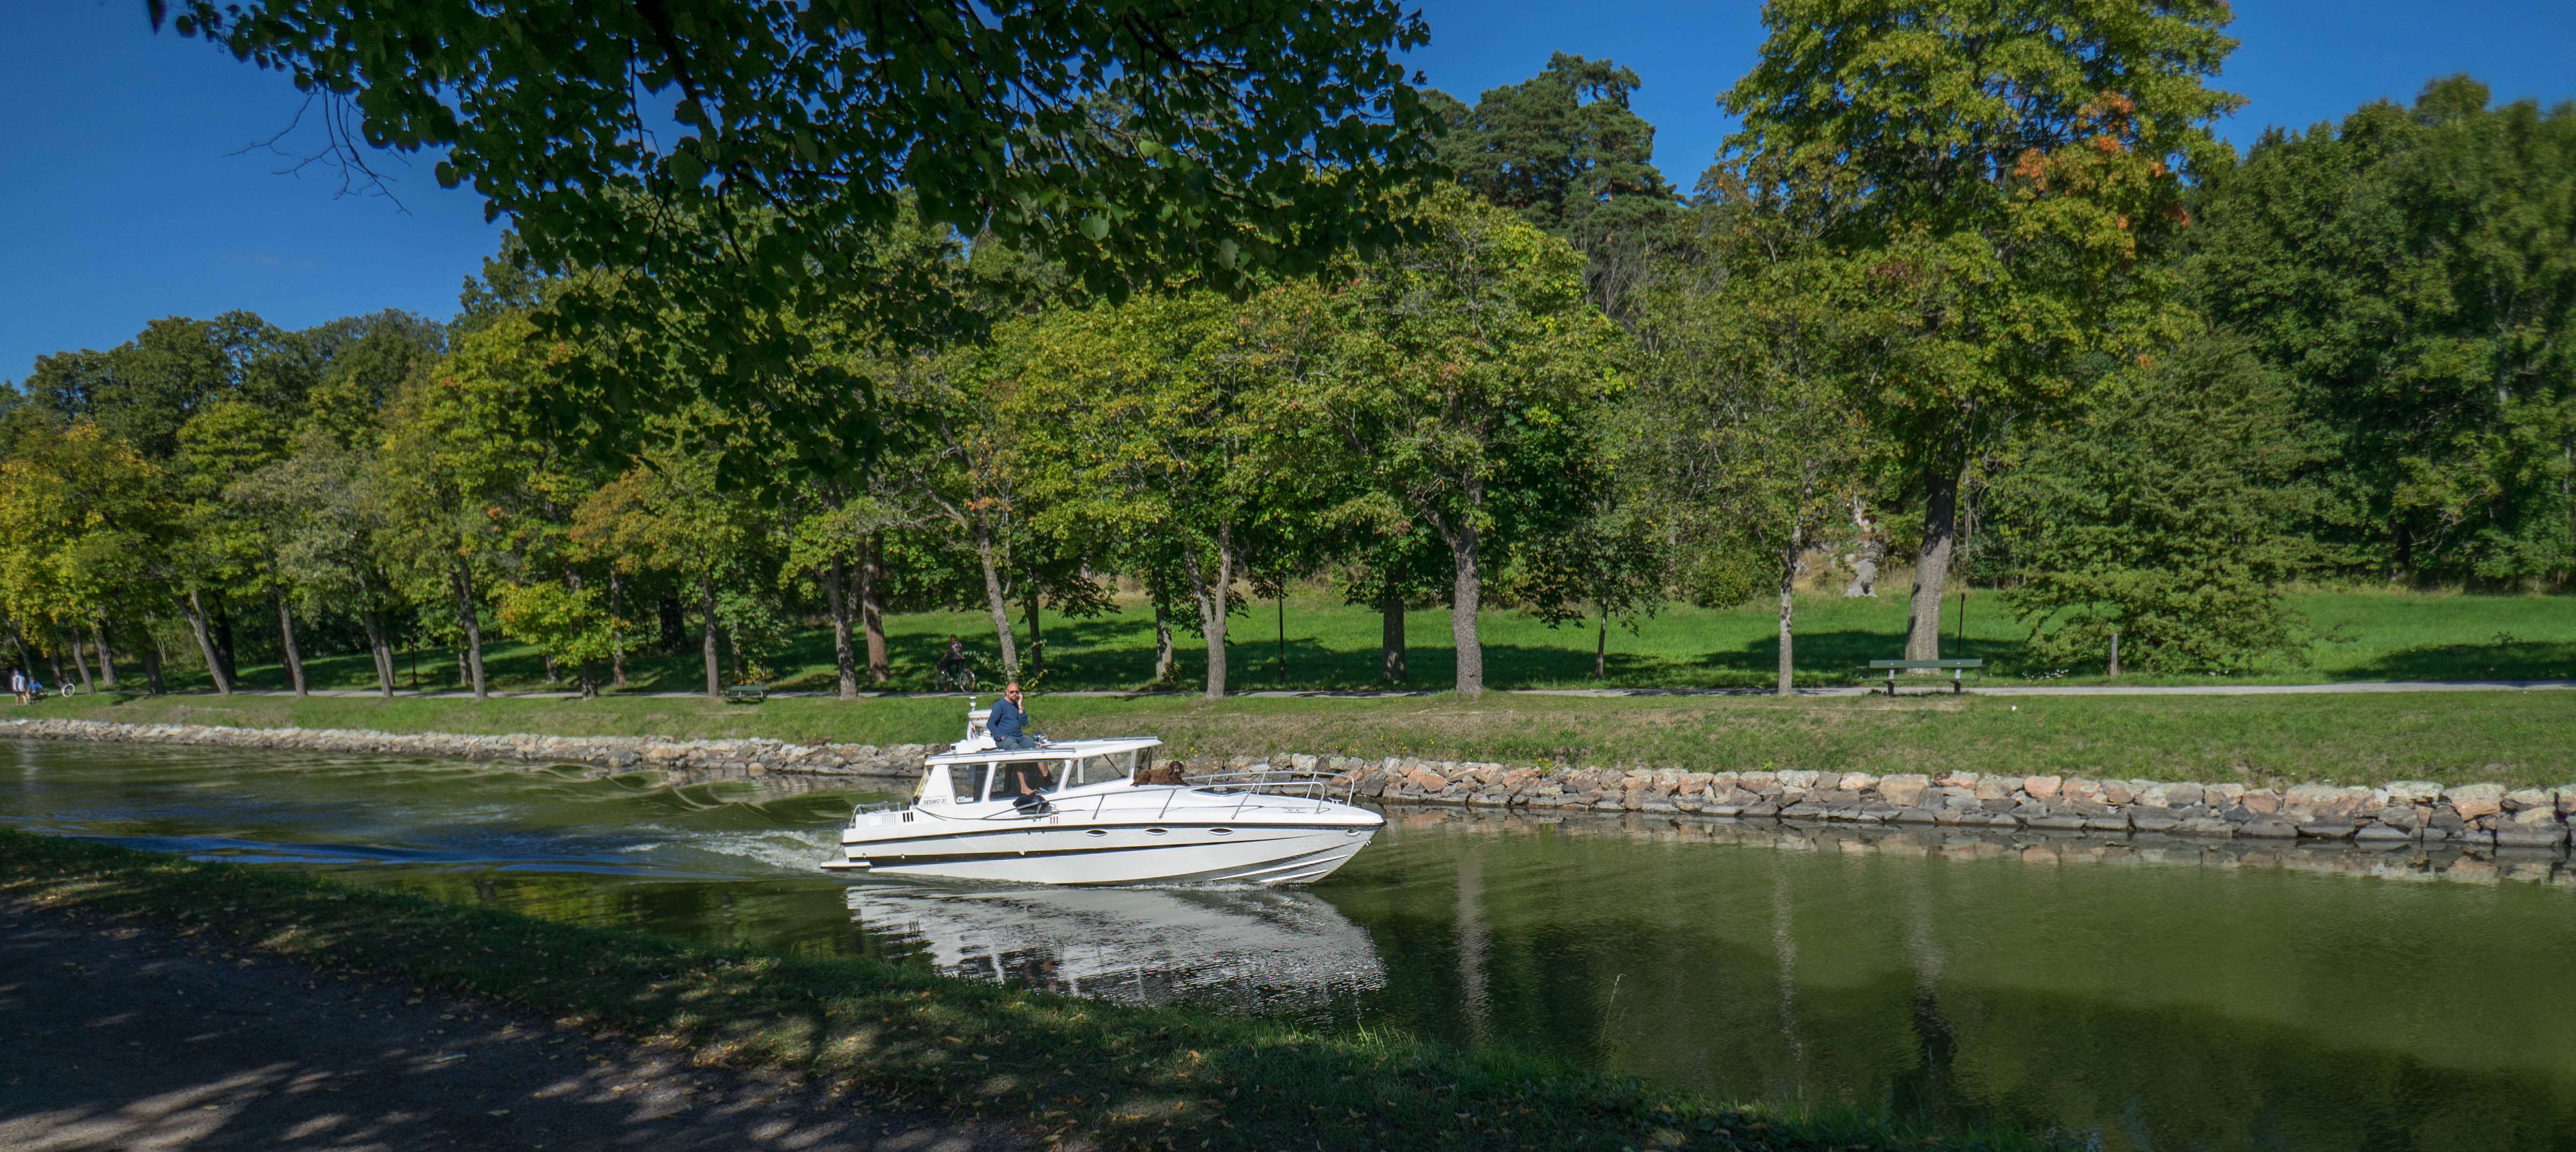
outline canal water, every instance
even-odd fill
[[[690,784],[553,769],[198,749],[0,741],[0,826],[288,867],[569,920],[805,952],[867,955],[1096,996],[1285,1016],[1323,1027],[1397,1027],[1467,1046],[1508,1048],[1716,1095],[1895,1113],[1937,1125],[2059,1130],[2112,1150],[2576,1150],[2576,879],[2560,857],[2498,858],[2071,839],[1982,839],[1587,816],[1561,821],[1406,809],[1351,865],[1311,890],[1026,890],[854,881],[813,871],[856,795],[787,782]]]

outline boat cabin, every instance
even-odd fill
[[[996,748],[989,737],[961,741],[956,750],[928,757],[926,771],[915,792],[915,802],[923,806],[950,806],[1011,799],[1026,793],[1046,797],[1103,784],[1134,782],[1153,770],[1158,740],[1149,736],[1050,743],[1028,751],[1006,751]]]

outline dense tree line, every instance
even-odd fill
[[[695,649],[709,694],[764,669],[800,620],[830,624],[844,695],[890,679],[885,614],[934,607],[985,612],[1004,673],[1044,674],[1044,614],[1098,614],[1121,579],[1151,603],[1160,681],[1176,679],[1175,634],[1200,635],[1210,695],[1227,690],[1226,633],[1247,599],[1318,577],[1385,617],[1385,675],[1404,680],[1407,613],[1448,611],[1462,693],[1483,688],[1479,611],[1498,604],[1607,631],[1667,604],[1777,598],[1782,692],[1794,676],[1794,588],[1822,568],[1911,567],[1910,658],[1939,656],[1942,593],[1970,576],[2001,588],[2050,665],[2099,660],[2116,634],[2132,667],[2236,671],[2304,650],[2280,590],[2301,576],[2560,587],[2575,555],[2576,109],[2501,106],[2464,77],[2234,155],[2210,130],[2237,100],[2207,85],[2229,48],[2222,3],[1847,6],[1773,0],[1762,62],[1721,99],[1744,126],[1687,196],[1658,173],[1631,70],[1570,55],[1471,104],[1372,72],[1381,115],[1319,153],[1246,118],[1269,106],[1127,89],[999,126],[1056,166],[970,175],[941,139],[913,141],[975,192],[799,166],[831,131],[868,156],[865,116],[786,136],[695,106],[683,148],[588,157],[604,184],[576,206],[515,169],[501,103],[436,137],[517,183],[486,193],[522,223],[445,322],[389,312],[287,333],[246,314],[155,321],[124,346],[46,356],[0,410],[0,606],[18,654],[112,682],[126,652],[156,691],[176,663],[231,691],[244,647],[275,656],[301,691],[303,653],[369,650],[386,693],[400,642],[452,647],[458,683],[484,692],[483,647],[507,635],[585,693],[622,683],[630,654]],[[330,78],[330,63],[275,27],[190,6],[200,30]],[[1419,31],[1352,3],[1350,33],[1297,51],[1367,54]],[[1219,184],[1145,211],[1191,156],[1234,156]],[[1242,64],[1247,48],[1212,31],[1195,48]],[[1299,72],[1328,107],[1364,97]]]

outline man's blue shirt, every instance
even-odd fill
[[[990,710],[987,725],[987,732],[996,737],[1022,737],[1027,714],[1006,696],[996,700]]]

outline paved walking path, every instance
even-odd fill
[[[2362,681],[2301,684],[2061,685],[2044,683],[1967,686],[1966,694],[2009,696],[2085,695],[2100,696],[2237,695],[2556,690],[2576,689],[2576,679],[2532,680],[2404,681]],[[1721,696],[1769,696],[1774,690],[1766,687],[1695,688],[1497,689],[1500,694],[1590,697]],[[1345,691],[1263,689],[1234,692],[1235,696],[1259,698],[1370,698],[1423,697],[1437,694],[1437,690]],[[1192,691],[1075,690],[1043,693],[1050,696],[1116,698],[1144,696],[1196,696]],[[1878,691],[1871,686],[1799,687],[1797,695],[1824,697],[1862,696]],[[1928,679],[1899,682],[1904,694],[1948,694],[1947,682]],[[575,692],[493,691],[490,696],[517,699],[574,699]],[[704,699],[703,692],[622,692],[612,694],[621,698]],[[397,698],[470,699],[470,692],[396,690]],[[963,693],[867,692],[861,698],[964,697]],[[314,690],[312,697],[378,697],[374,690]],[[778,698],[835,696],[831,691],[770,692]],[[238,695],[293,696],[288,690],[244,690]],[[202,690],[189,695],[212,695]]]
[[[835,1152],[973,1152],[1029,1146],[1005,1129],[869,1108],[866,1101],[772,1073],[692,1066],[683,1054],[442,997],[424,997],[274,959],[239,957],[157,928],[75,922],[63,914],[20,904],[0,904],[0,1147],[23,1152],[278,1150],[544,1149],[589,1152],[689,1152],[771,1148]]]

